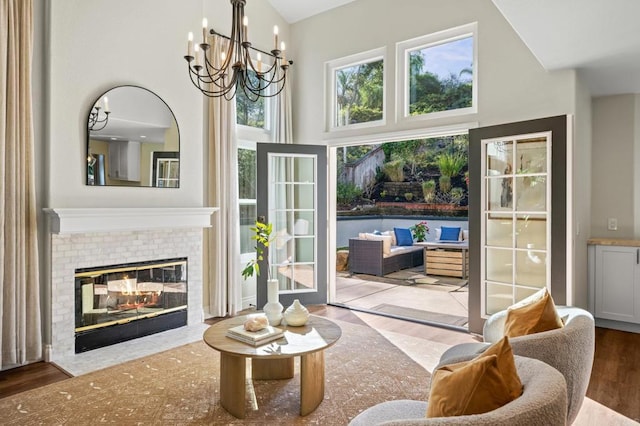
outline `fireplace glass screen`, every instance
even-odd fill
[[[75,304],[76,308],[75,331],[79,333],[120,324],[125,324],[138,319],[151,318],[161,315],[179,311],[187,311],[187,259],[172,259],[168,260],[95,268],[76,269],[75,280]]]

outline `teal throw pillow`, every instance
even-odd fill
[[[399,246],[413,246],[413,238],[411,232],[408,228],[394,228],[394,232],[396,237],[396,244]]]
[[[443,241],[458,241],[459,239],[460,231],[461,227],[443,227],[445,226],[441,227],[441,231],[440,240]]]

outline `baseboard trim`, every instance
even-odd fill
[[[595,326],[599,327],[618,330],[627,332],[640,333],[640,324],[631,323],[606,319],[596,318],[595,321]]]

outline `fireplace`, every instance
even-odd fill
[[[49,217],[50,251],[50,280],[51,286],[44,303],[49,312],[44,317],[49,320],[45,323],[45,359],[55,363],[73,374],[82,374],[98,366],[102,368],[114,362],[121,362],[172,347],[172,343],[180,344],[189,343],[193,332],[198,335],[207,307],[203,302],[203,229],[211,226],[211,216],[216,208],[190,207],[147,208],[57,208],[45,209]],[[90,272],[97,269],[110,269],[109,265],[123,265],[133,261],[143,263],[187,259],[188,271],[188,283],[187,302],[178,306],[186,306],[186,313],[181,309],[156,316],[151,316],[134,321],[137,328],[130,341],[80,353],[76,353],[76,300],[75,277],[77,271]],[[135,345],[136,337],[146,333],[146,327],[155,327],[155,323],[170,320],[186,314],[188,326],[143,337],[152,344]],[[101,309],[100,305],[94,301],[93,309]],[[116,327],[106,326],[101,328],[110,331]],[[121,328],[122,332],[131,333],[125,328]],[[93,312],[95,318],[99,312]]]
[[[75,269],[75,352],[78,353],[187,325],[187,258],[178,258],[98,267]]]

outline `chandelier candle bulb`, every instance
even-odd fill
[[[277,50],[278,48],[278,38],[279,30],[277,25],[274,25],[274,31],[273,29],[274,35],[274,49]]]
[[[283,65],[286,64],[286,46],[284,41],[282,41],[280,47],[281,45],[280,49],[282,53],[282,57]]]
[[[248,42],[248,18],[249,17],[245,16],[243,18],[244,40]]]
[[[198,45],[196,44],[194,47],[195,67],[200,65],[200,57],[199,52],[200,50]]]
[[[188,45],[187,56],[189,56],[193,57],[193,32],[189,32],[188,35]]]
[[[258,73],[261,73],[262,71],[262,58],[260,53],[257,53],[257,69]]]
[[[104,112],[106,113],[110,112],[109,105],[108,97],[105,96],[103,99]]]
[[[207,33],[208,22],[206,17],[204,17],[202,22],[203,30],[202,28],[203,39],[203,43],[206,43],[207,41],[207,37],[206,33]]]

